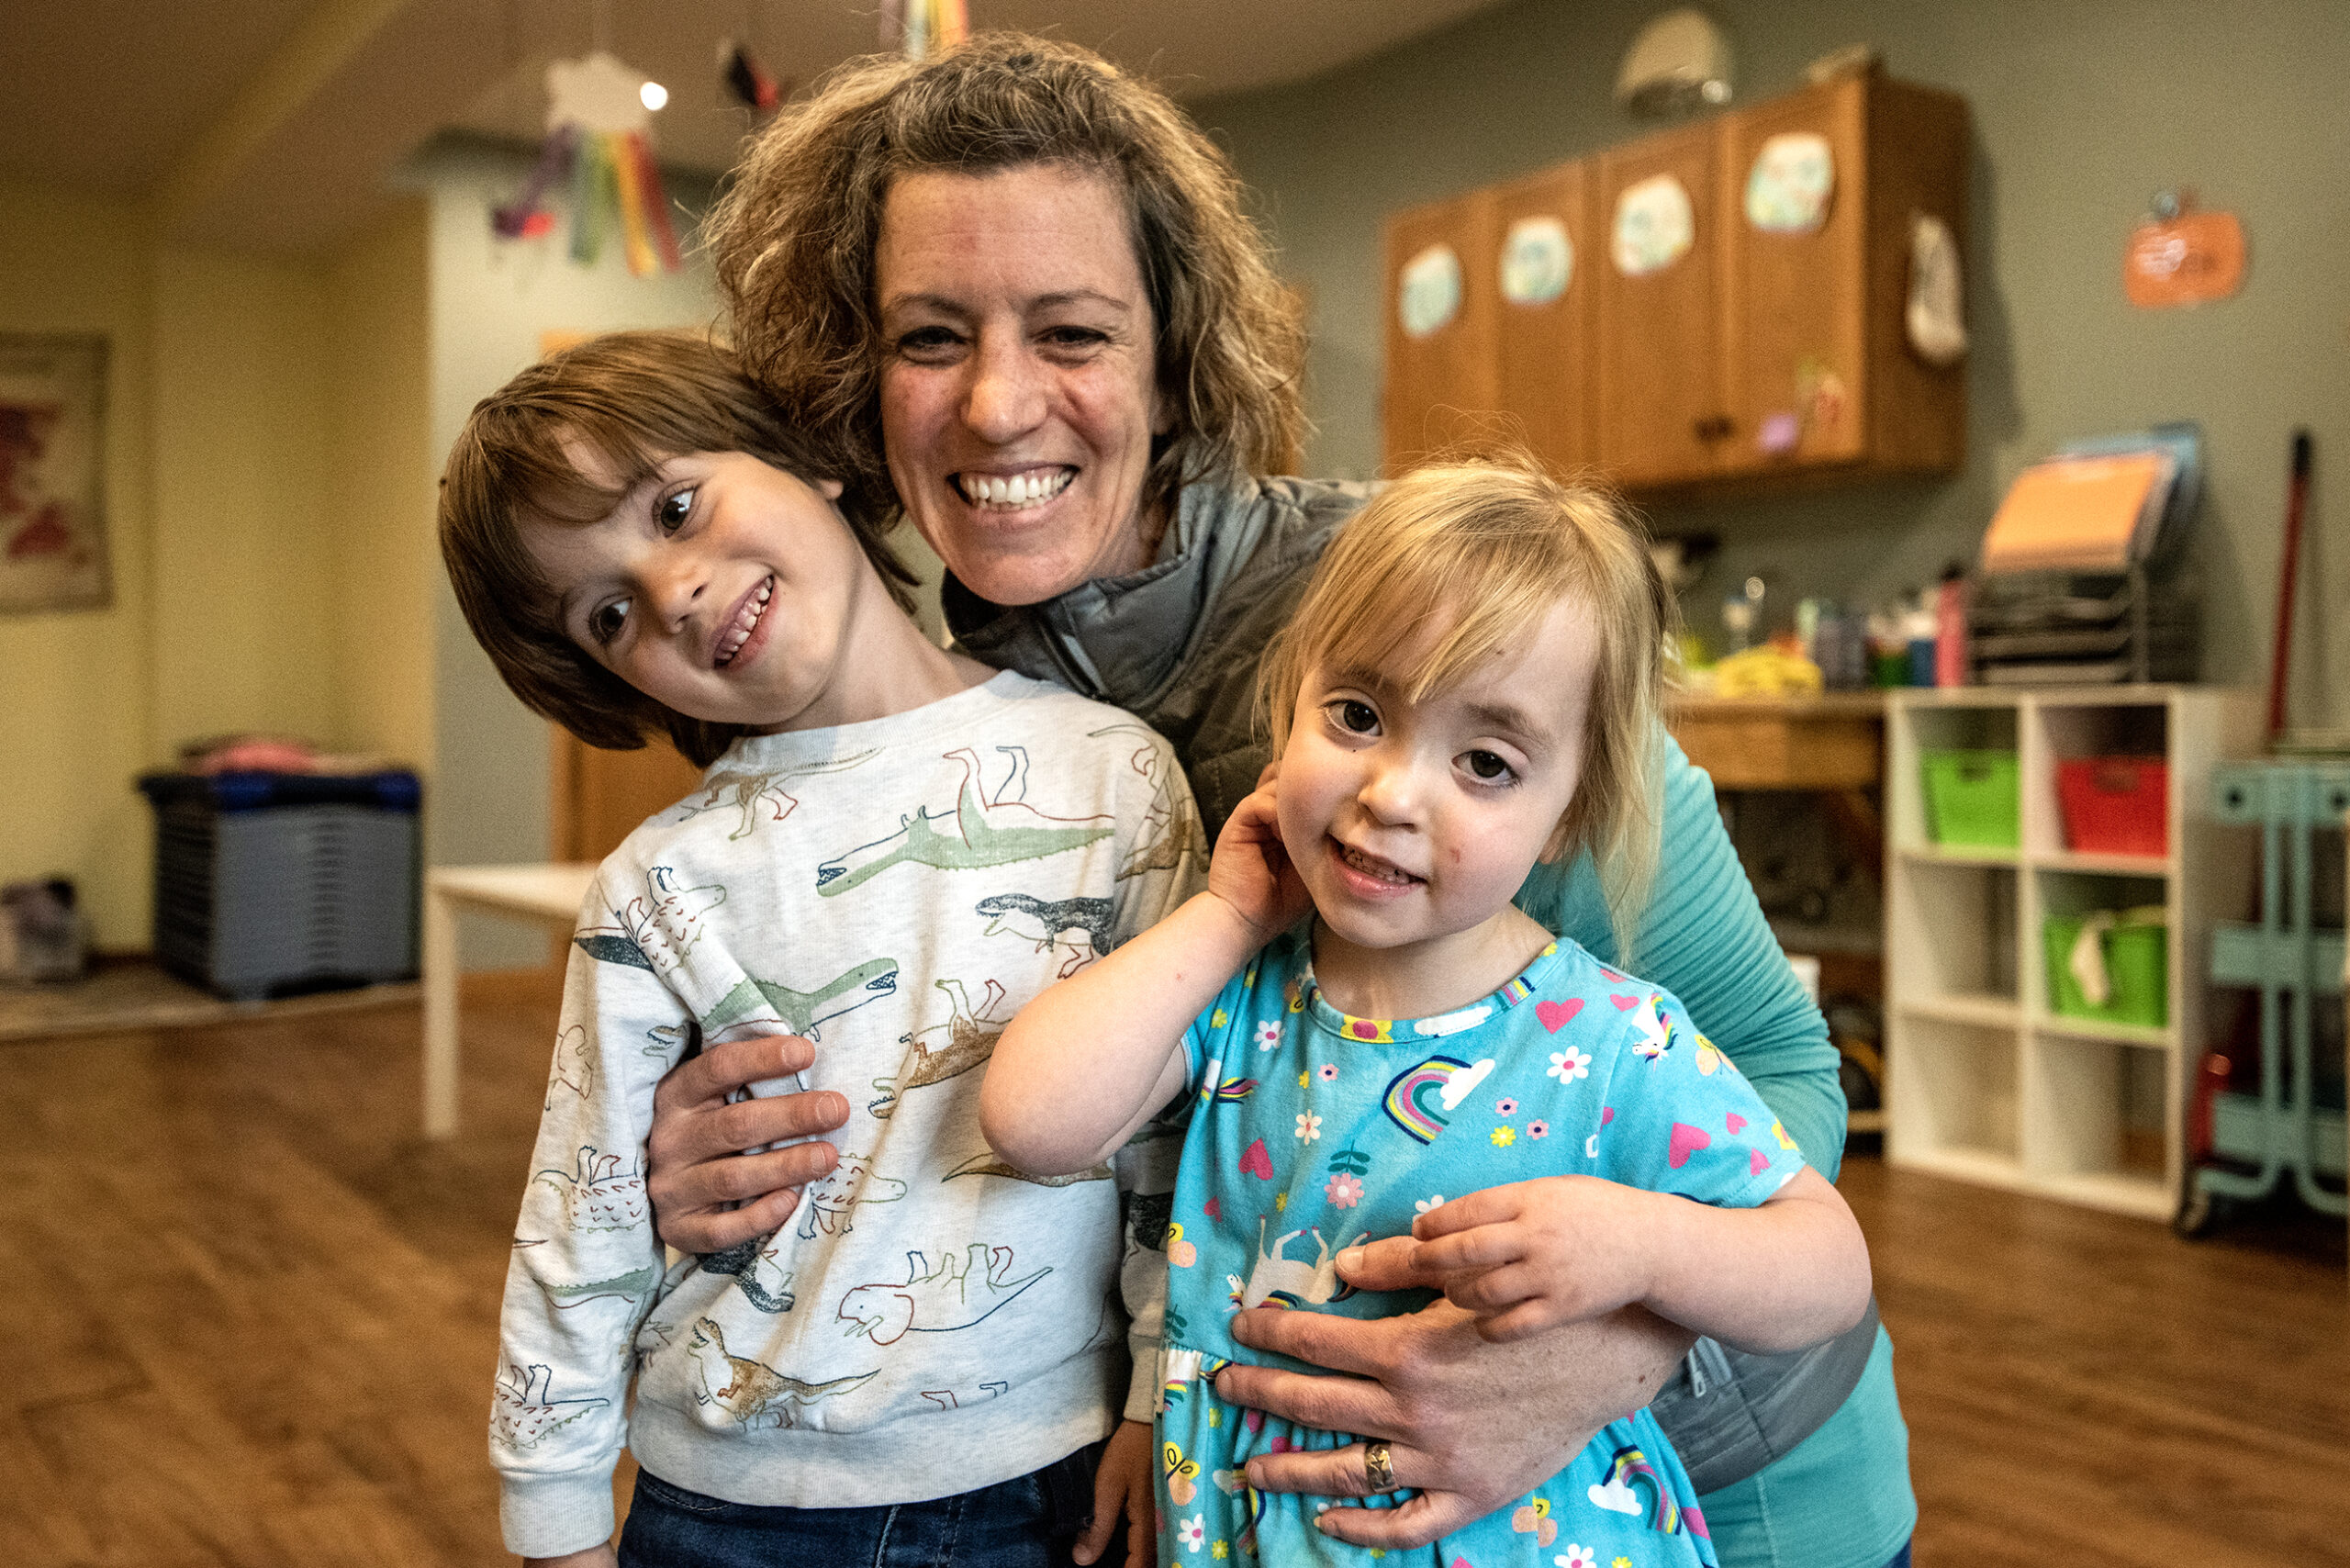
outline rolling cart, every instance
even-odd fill
[[[2261,849],[2261,917],[2257,923],[2214,923],[2210,959],[2212,983],[2255,989],[2258,994],[2259,1084],[2257,1092],[2216,1092],[2210,1102],[2210,1155],[2244,1170],[2206,1165],[2189,1173],[2175,1226],[2183,1236],[2200,1235],[2224,1217],[2229,1205],[2266,1199],[2288,1179],[2302,1203],[2325,1215],[2344,1216],[2345,1123],[2342,1080],[2320,1071],[2313,1019],[2315,997],[2344,994],[2344,934],[2313,924],[2314,841],[2320,830],[2341,828],[2350,812],[2350,763],[2288,760],[2222,763],[2212,770],[2211,811],[2220,823],[2259,828]]]

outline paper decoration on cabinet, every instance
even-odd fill
[[[1798,414],[1804,430],[1831,432],[1841,428],[1851,404],[1844,381],[1825,360],[1814,354],[1802,360],[1796,369],[1796,386]]]
[[[600,50],[580,60],[551,62],[546,73],[548,139],[520,196],[492,212],[493,230],[505,239],[536,238],[553,231],[554,219],[543,204],[554,183],[568,180],[574,216],[569,256],[582,266],[596,263],[609,232],[619,230],[629,271],[641,277],[658,270],[677,271],[682,263],[664,188],[647,140],[652,114],[639,95],[647,78]]]
[[[108,343],[95,334],[0,334],[0,613],[103,608],[111,599],[104,497],[104,434]]]
[[[883,0],[879,9],[879,38],[882,48],[901,50],[908,59],[922,60],[961,44],[968,38],[968,25],[965,0]]]
[[[1748,221],[1759,231],[1796,236],[1816,232],[1824,225],[1835,181],[1833,155],[1826,138],[1813,132],[1788,132],[1769,137],[1756,154],[1746,183],[1744,203]]]
[[[1964,326],[1961,261],[1954,238],[1946,223],[1935,216],[1920,214],[1912,217],[1909,277],[1905,319],[1907,335],[1913,351],[1930,365],[1945,366],[1955,363],[1965,354],[1967,341]]]
[[[1687,191],[1674,175],[1658,174],[1628,186],[1617,197],[1612,229],[1612,257],[1618,270],[1627,276],[1642,276],[1669,267],[1689,251],[1694,241],[1694,214]]]
[[[1461,297],[1461,270],[1458,256],[1450,247],[1438,243],[1422,250],[1404,264],[1400,273],[1398,308],[1401,324],[1407,337],[1424,339],[1450,322],[1458,313]]]
[[[1553,217],[1521,218],[1511,225],[1503,246],[1500,280],[1502,296],[1508,304],[1531,307],[1547,304],[1561,297],[1572,280],[1573,247],[1563,222]]]
[[[2143,221],[2132,234],[2124,268],[2125,294],[2132,305],[2143,310],[2184,307],[2231,297],[2242,286],[2247,246],[2241,224],[2232,213],[2177,210],[2174,216]]]

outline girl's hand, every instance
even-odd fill
[[[1278,784],[1270,767],[1256,790],[1242,801],[1219,834],[1208,874],[1208,891],[1230,906],[1255,931],[1259,946],[1281,934],[1310,910],[1311,901],[1292,863],[1281,836],[1278,817]]]
[[[1156,1568],[1153,1430],[1149,1423],[1123,1421],[1108,1441],[1096,1474],[1092,1520],[1072,1546],[1072,1556],[1079,1564],[1091,1564],[1101,1556],[1122,1514],[1127,1526],[1125,1568]]]
[[[524,1559],[524,1568],[617,1568],[617,1555],[613,1545],[606,1544],[554,1558]]]
[[[1475,1315],[1477,1332],[1488,1341],[1507,1341],[1602,1316],[1647,1299],[1652,1289],[1656,1195],[1585,1175],[1536,1179],[1485,1190],[1440,1205],[1416,1219],[1412,1241],[1376,1244],[1411,1247],[1410,1267],[1427,1287],[1441,1289],[1449,1301]]]

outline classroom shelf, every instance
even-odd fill
[[[2245,694],[2203,687],[2134,686],[2033,690],[1972,689],[1893,692],[1887,710],[1886,1155],[1896,1164],[2134,1215],[2165,1219],[2175,1211],[2184,1176],[2185,1117],[2190,1077],[2204,1039],[2203,960],[2206,953],[2260,962],[2259,934],[2212,917],[2242,912],[2251,868],[2239,836],[2219,830],[2209,782],[2213,763],[2256,749],[2258,705]],[[2165,1023],[2157,1027],[2057,1014],[2052,1008],[2042,931],[2048,918],[2155,905],[2163,907],[2167,929]],[[2111,755],[2161,756],[2169,766],[2168,853],[2157,858],[2067,849],[2054,782],[2061,760]],[[1944,747],[2018,753],[2020,843],[2011,850],[1932,843],[1920,774],[1920,753]]]

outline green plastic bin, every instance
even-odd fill
[[[1930,832],[1935,844],[2011,849],[2020,847],[2020,785],[2018,756],[2012,751],[1926,749],[1920,757]]]
[[[2101,938],[2111,994],[2103,1007],[2090,1003],[2070,969],[2070,955],[2086,920],[2080,917],[2050,917],[2043,923],[2051,1012],[2062,1016],[2159,1028],[2167,1023],[2167,925],[2125,913]]]

